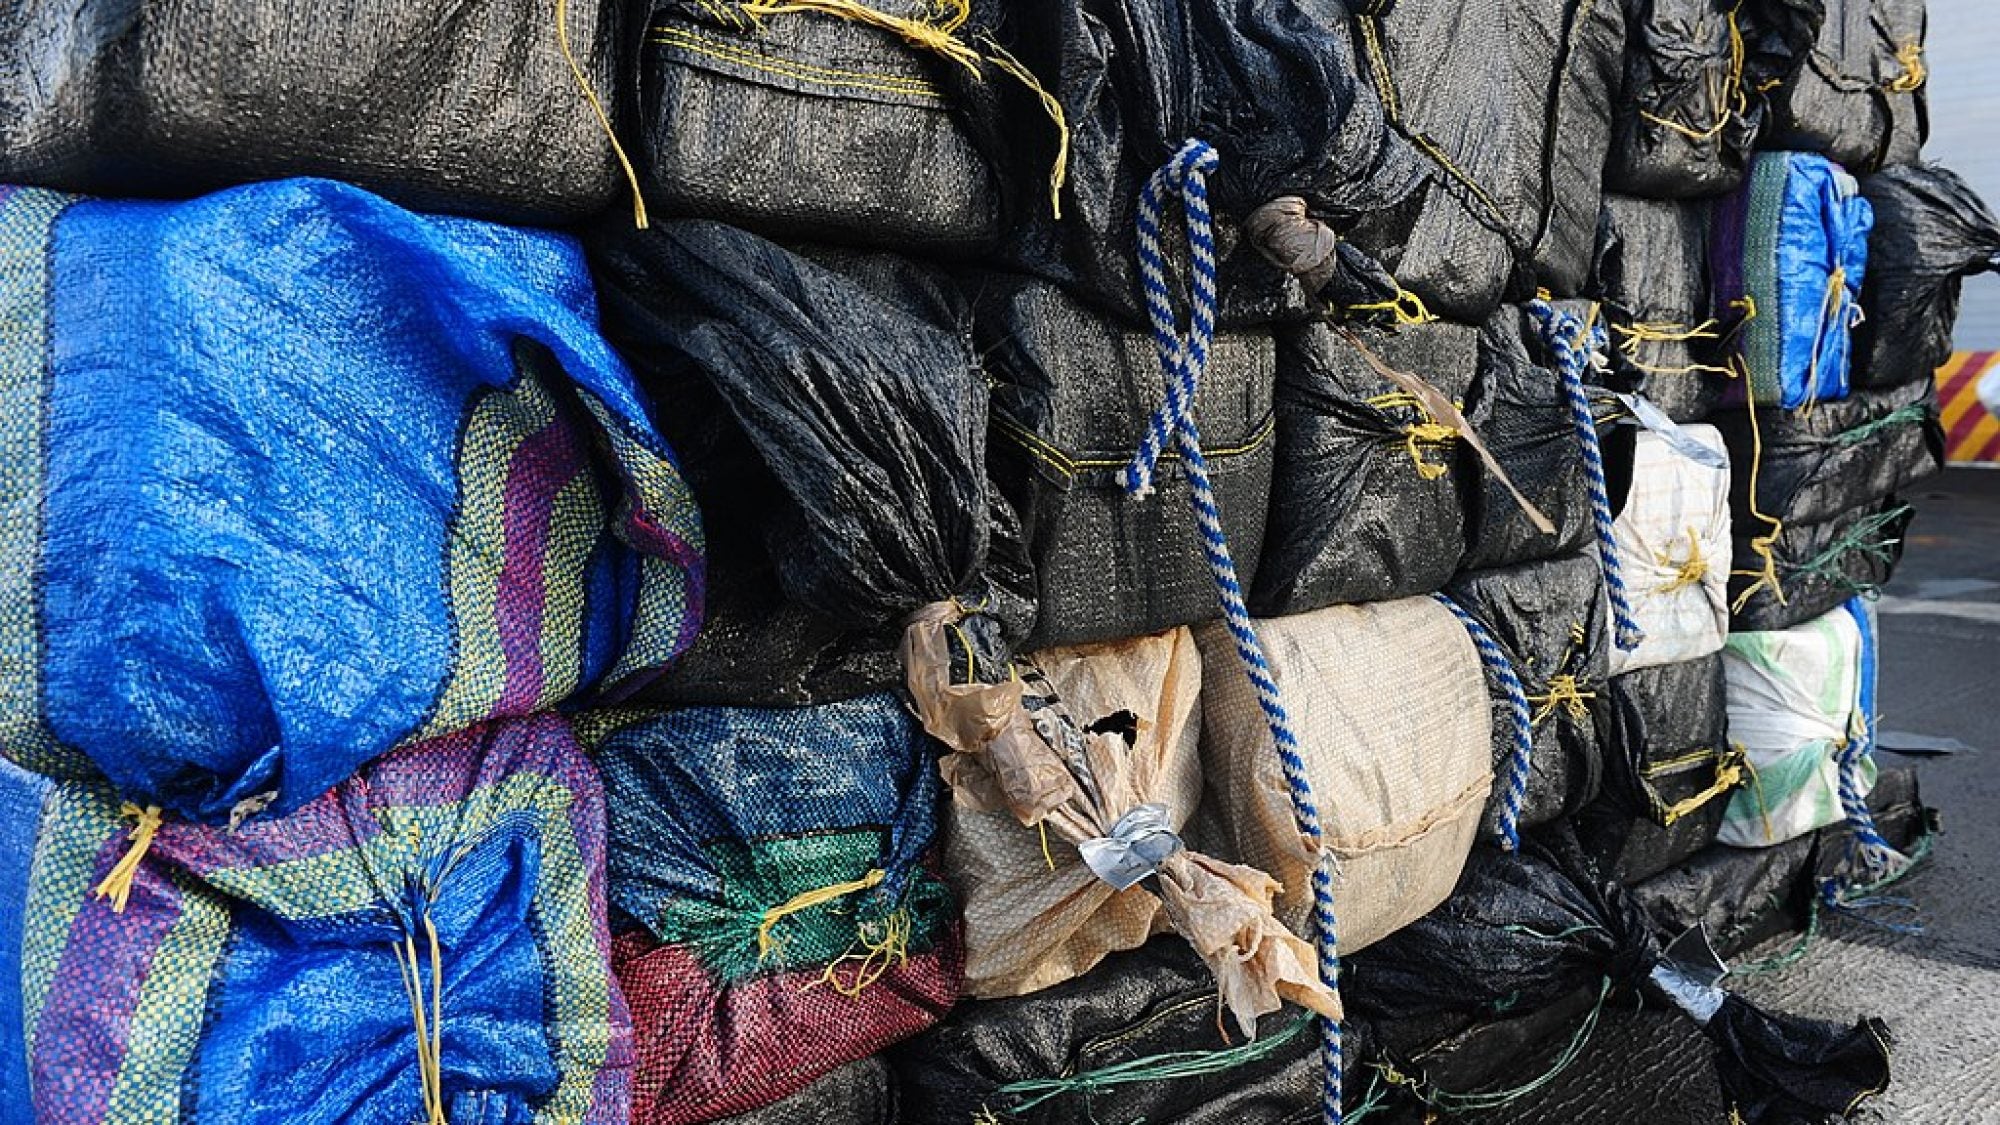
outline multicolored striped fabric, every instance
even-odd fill
[[[0,198],[0,394],[8,417],[0,468],[0,752],[26,767],[76,781],[101,773],[133,800],[206,823],[296,810],[384,751],[488,720],[557,706],[597,682],[623,691],[669,663],[697,631],[703,583],[701,533],[692,501],[624,366],[598,333],[594,299],[580,250],[569,237],[410,213],[344,184],[299,179],[239,188],[183,203],[86,201],[23,188]]]
[[[629,719],[604,737],[598,752],[611,810],[610,896],[620,915],[614,967],[633,1010],[638,1059],[633,1088],[633,1120],[641,1125],[680,1125],[743,1113],[784,1097],[840,1065],[868,1055],[935,1022],[956,1001],[962,977],[962,953],[952,896],[926,863],[936,831],[941,786],[931,744],[897,697],[883,693],[834,704],[792,709],[694,708]]]
[[[228,830],[168,821],[145,851],[122,914],[90,891],[129,849],[118,801],[100,788],[42,780],[0,763],[0,807],[15,828],[0,844],[0,903],[18,899],[25,909],[0,916],[0,994],[20,997],[19,1019],[0,1001],[0,1076],[24,1058],[27,1075],[0,1100],[0,1122],[364,1122],[397,1125],[424,1120],[434,1104],[451,1123],[623,1122],[632,1060],[629,1016],[609,969],[603,789],[564,719],[548,714],[496,722],[395,751],[289,816]]]

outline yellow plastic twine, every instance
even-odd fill
[[[886,872],[878,868],[869,870],[861,879],[832,885],[801,893],[784,903],[766,910],[757,929],[757,937],[760,960],[768,957],[778,946],[771,932],[784,918],[833,901],[846,895],[870,889],[880,884],[886,877]]]
[[[1712,82],[1709,89],[1710,101],[1717,111],[1717,120],[1705,129],[1698,129],[1644,110],[1639,113],[1643,119],[1671,130],[1699,143],[1714,139],[1727,127],[1731,119],[1748,111],[1748,99],[1744,89],[1745,47],[1738,20],[1741,1],[1726,14],[1730,43],[1730,70],[1720,89]]]
[[[1823,300],[1809,365],[1807,385],[1807,400],[1800,412],[1804,416],[1809,416],[1817,401],[1822,348],[1829,326],[1842,317],[1846,302],[1844,266],[1836,265],[1830,272]]]
[[[126,801],[121,808],[121,817],[136,818],[136,823],[130,834],[131,844],[125,854],[94,889],[96,898],[110,898],[113,912],[122,914],[126,908],[134,878],[162,823],[162,810],[157,806],[139,807]]]
[[[1562,674],[1550,678],[1548,692],[1538,695],[1525,695],[1527,702],[1540,705],[1531,720],[1531,726],[1538,727],[1559,709],[1566,711],[1571,718],[1580,722],[1590,718],[1585,702],[1596,698],[1596,692],[1581,689],[1576,675]]]
[[[441,945],[427,905],[421,915],[430,955],[430,992],[428,1014],[425,1005],[419,954],[414,935],[406,930],[402,942],[394,946],[406,991],[412,1007],[426,1125],[447,1125],[442,1088],[441,1057],[441,990],[442,986]]]
[[[1396,297],[1383,301],[1346,306],[1343,310],[1350,313],[1387,312],[1392,314],[1400,326],[1416,326],[1430,323],[1438,319],[1417,294],[1404,289],[1398,284]]]
[[[1702,808],[1711,801],[1733,790],[1743,780],[1746,761],[1742,751],[1738,749],[1725,756],[1718,764],[1713,782],[1707,789],[1666,807],[1662,811],[1661,822],[1663,827],[1671,827],[1680,819]]]
[[[1660,565],[1676,568],[1672,580],[1657,588],[1658,593],[1670,593],[1701,584],[1706,577],[1709,566],[1708,561],[1703,554],[1696,529],[1691,526],[1687,529],[1689,549],[1687,557],[1676,563],[1668,553],[1662,552],[1656,557]]]
[[[1902,69],[1900,74],[1886,86],[1889,91],[1897,93],[1913,93],[1926,85],[1928,74],[1927,67],[1924,61],[1922,44],[1916,40],[1910,40],[1899,46],[1895,56]]]
[[[880,940],[860,939],[849,951],[828,965],[820,977],[805,986],[802,991],[823,985],[848,998],[855,998],[898,965],[907,963],[909,942],[913,934],[913,922],[908,911],[898,910],[883,919]],[[842,965],[851,961],[858,962],[851,977],[843,980],[839,972]]]
[[[555,0],[555,19],[558,44],[575,80],[595,115],[614,152],[632,191],[635,227],[645,230],[649,224],[639,180],[633,165],[618,138],[605,108],[572,50],[567,31],[567,0]]]
[[[1728,369],[1711,365],[1695,363],[1677,367],[1648,364],[1639,358],[1644,345],[1651,343],[1675,343],[1718,339],[1717,322],[1711,319],[1692,327],[1677,324],[1640,322],[1628,326],[1614,323],[1608,326],[1620,339],[1619,348],[1633,367],[1648,374],[1667,375],[1681,375],[1705,372],[1727,377],[1732,374]]]
[[[1398,391],[1376,396],[1366,401],[1368,405],[1378,410],[1401,408],[1413,409],[1421,413],[1423,420],[1403,427],[1406,449],[1420,479],[1437,480],[1449,472],[1449,464],[1427,460],[1424,453],[1428,449],[1435,449],[1457,440],[1460,430],[1439,422],[1421,400],[1407,392]]]
[[[1747,387],[1748,371],[1738,373],[1746,382],[1745,400],[1753,441],[1748,500],[1752,516],[1768,525],[1767,533],[1751,538],[1748,549],[1760,560],[1760,566],[1754,569],[1732,571],[1732,576],[1754,577],[1755,582],[1743,590],[1731,605],[1731,613],[1740,613],[1759,590],[1767,589],[1780,606],[1788,604],[1776,566],[1774,547],[1784,528],[1783,521],[1763,513],[1758,502],[1759,480],[1763,450],[1754,389]]]

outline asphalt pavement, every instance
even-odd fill
[[[1879,602],[1882,652],[1880,728],[1891,742],[1963,743],[1963,749],[1920,756],[1884,754],[1884,766],[1919,764],[1924,799],[1940,810],[1943,829],[1927,866],[1894,888],[1915,901],[1921,913],[1921,934],[1898,933],[1842,918],[1829,919],[1798,964],[1730,984],[1770,1008],[1848,1022],[1867,1014],[1884,1018],[1895,1036],[1891,1087],[1854,1120],[1899,1125],[2000,1125],[2000,470],[1952,469],[1906,496],[1919,509],[1902,564]],[[1484,1125],[1715,1125],[1725,1120],[1705,1042],[1684,1018],[1668,1013],[1606,1010],[1582,1054],[1544,1086],[1497,1112],[1459,1119]],[[1537,1055],[1520,1061],[1514,1076],[1528,1080],[1545,1073],[1569,1038],[1561,1035]],[[1746,955],[1748,960],[1782,952],[1792,941],[1781,937]]]

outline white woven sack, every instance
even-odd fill
[[[1680,452],[1658,434],[1644,430],[1637,436],[1630,493],[1614,525],[1614,537],[1635,617],[1646,636],[1632,652],[1613,648],[1610,657],[1612,674],[1699,659],[1722,649],[1728,630],[1727,586],[1732,555],[1728,468],[1704,465]],[[1679,427],[1684,436],[1727,457],[1720,433],[1708,424]]]

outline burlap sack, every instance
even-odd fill
[[[1449,895],[1473,841],[1492,782],[1490,720],[1481,663],[1464,629],[1446,608],[1426,596],[1262,620],[1255,626],[1304,752],[1325,835],[1336,861],[1335,894],[1341,952],[1357,950],[1422,916]],[[1312,933],[1312,871],[1317,858],[1297,829],[1283,774],[1260,707],[1225,627],[1219,624],[1198,629],[1204,682],[1202,758],[1217,852],[1269,873],[1284,884],[1277,915],[1299,934]]]
[[[1720,467],[1703,464],[1676,449],[1659,434],[1644,432],[1637,436],[1632,484],[1612,530],[1634,616],[1646,636],[1631,652],[1613,647],[1609,655],[1611,674],[1697,659],[1721,650],[1728,630],[1727,590],[1731,560],[1730,471],[1726,463]],[[1722,438],[1711,425],[1682,426],[1683,436],[1721,454]]]

